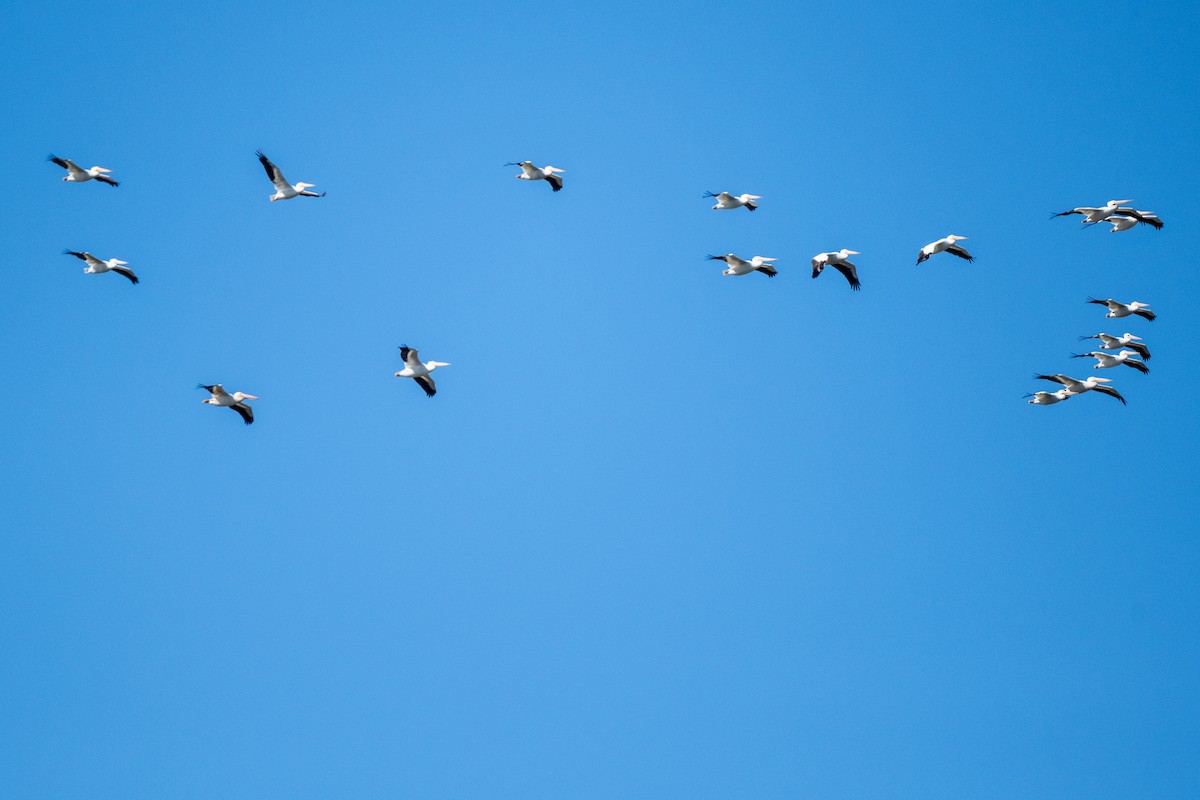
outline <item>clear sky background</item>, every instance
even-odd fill
[[[7,9],[2,28],[5,287],[0,297],[4,479],[0,486],[0,795],[6,798],[1167,798],[1200,794],[1200,545],[1197,541],[1197,204],[1196,6],[1182,3],[1077,5],[623,3],[567,4],[28,4]],[[1077,336],[1134,331],[1152,348],[1151,374],[1108,370],[1129,406],[1093,393],[1047,408],[1025,404],[1035,371],[1093,375]],[[1050,213],[1127,197],[1167,222],[1115,235]],[[328,197],[273,204],[256,148]],[[435,399],[394,376],[401,343],[442,362]],[[202,403],[199,381],[259,395],[254,426]],[[64,184],[48,153],[112,168],[122,187]],[[844,247],[859,250],[860,293],[832,271],[810,280],[811,255]],[[778,256],[779,276],[723,277],[706,253]],[[128,260],[143,282],[85,274],[64,247]],[[1107,321],[1087,295],[1150,302],[1160,319]],[[918,248],[949,233],[967,235],[974,265],[943,254],[915,267]],[[523,158],[566,168],[564,191],[512,179]],[[760,211],[713,212],[704,190],[762,194]]]

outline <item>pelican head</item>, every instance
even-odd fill
[[[1112,382],[1112,379],[1102,377],[1092,376],[1089,380],[1095,383],[1105,383]]]
[[[847,249],[841,249],[840,253],[843,259],[844,258],[849,255],[854,255],[861,254],[860,251],[855,251]]]
[[[315,187],[315,184],[300,182],[295,185],[295,188],[299,191],[309,188]]]
[[[1139,341],[1143,338],[1127,332],[1123,334],[1123,338],[1133,341]]]
[[[241,392],[237,392],[234,396],[235,400],[239,401],[246,400],[259,400],[259,397],[247,394]]]
[[[954,235],[950,235],[946,237],[946,238],[953,242],[954,241],[958,241],[967,240],[969,237]]]
[[[92,171],[99,173],[111,173],[113,170],[97,166],[92,167]]]
[[[446,362],[428,361],[430,362],[426,362],[426,368],[430,371],[440,367],[447,367],[451,365],[450,363]]]
[[[1133,199],[1126,199],[1122,200],[1110,200],[1107,205],[1111,207],[1118,207],[1124,204],[1134,203]]]

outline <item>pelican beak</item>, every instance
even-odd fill
[[[257,396],[254,396],[246,394],[243,394],[243,399],[248,400],[256,400],[261,399]]]
[[[861,252],[859,251],[847,250],[847,253],[850,254],[854,255],[861,254]]]

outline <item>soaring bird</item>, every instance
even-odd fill
[[[1103,384],[1110,383],[1111,379],[1092,376],[1083,381],[1061,374],[1048,375],[1038,374],[1035,378],[1060,383],[1070,395],[1077,395],[1093,390],[1118,399],[1122,404],[1126,404],[1125,399],[1113,388]]]
[[[400,355],[405,364],[405,368],[395,373],[395,377],[413,378],[421,387],[429,398],[436,394],[436,386],[431,374],[436,368],[450,366],[450,363],[433,361],[421,363],[416,349],[405,346],[400,346]]]
[[[115,187],[119,186],[118,182],[106,176],[111,170],[97,166],[84,170],[70,160],[59,158],[51,154],[47,159],[68,171],[68,174],[61,180],[71,182],[86,182],[94,179]]]
[[[1109,200],[1104,207],[1078,207],[1054,214],[1050,218],[1069,215],[1083,215],[1083,223],[1096,223],[1106,220],[1115,215],[1127,216],[1134,219],[1138,222],[1148,224],[1157,229],[1161,229],[1163,225],[1162,221],[1155,215],[1148,212],[1141,212],[1129,206],[1121,205],[1127,203],[1133,203],[1132,199],[1124,200]]]
[[[718,193],[706,192],[704,198],[714,198],[718,201],[712,208],[716,210],[734,209],[745,206],[751,212],[757,210],[758,206],[754,201],[762,198],[760,196],[745,194],[735,196],[725,191]]]
[[[1115,214],[1104,220],[1112,225],[1110,232],[1119,232],[1131,229],[1140,223],[1148,224],[1162,228],[1162,222],[1154,213],[1147,211],[1138,211],[1140,218],[1129,216]]]
[[[1080,336],[1078,341],[1085,341],[1098,338],[1101,342],[1100,348],[1104,350],[1119,350],[1123,348],[1128,348],[1134,351],[1144,359],[1149,360],[1151,355],[1147,346],[1141,343],[1141,338],[1130,333],[1126,333],[1119,337],[1104,333],[1100,333],[1092,336]]]
[[[1134,302],[1126,304],[1112,299],[1106,299],[1102,300],[1089,297],[1087,303],[1107,306],[1109,310],[1105,317],[1112,318],[1120,318],[1132,315],[1137,315],[1152,321],[1156,320],[1156,316],[1150,309],[1149,304]]]
[[[1028,393],[1023,397],[1030,398],[1027,403],[1032,404],[1047,405],[1054,404],[1069,399],[1072,394],[1066,389],[1061,389],[1054,392],[1047,392],[1041,391],[1033,393]]]
[[[720,260],[726,263],[727,267],[721,274],[728,276],[735,276],[744,275],[754,271],[759,271],[772,278],[777,275],[777,271],[770,263],[778,260],[777,258],[757,256],[752,257],[749,261],[744,260],[731,253],[722,256],[716,255],[709,255],[708,260]]]
[[[128,262],[114,258],[104,261],[87,252],[79,252],[66,249],[62,253],[74,256],[84,261],[87,265],[83,271],[87,274],[98,274],[111,271],[119,274],[130,280],[134,284],[138,284],[139,280],[132,270],[125,267]]]
[[[812,278],[816,279],[827,265],[833,267],[843,274],[853,290],[860,290],[861,284],[857,275],[857,267],[846,259],[850,255],[856,255],[860,252],[842,248],[842,250],[821,253],[814,256],[811,262],[812,268]]]
[[[233,408],[242,418],[247,426],[253,423],[253,412],[250,406],[243,401],[258,400],[258,397],[240,392],[236,392],[231,395],[224,390],[221,384],[208,385],[198,384],[197,388],[209,391],[212,397],[201,402],[217,406]]]
[[[551,186],[555,193],[563,188],[563,179],[556,174],[566,171],[552,166],[538,167],[528,160],[520,162],[507,162],[504,166],[519,166],[522,170],[522,174],[514,176],[518,179],[531,181],[540,180],[546,180]]]
[[[973,263],[974,258],[963,248],[956,243],[969,238],[964,236],[950,235],[944,238],[928,244],[921,249],[916,263],[919,264],[928,259],[933,255],[944,251]]]
[[[1143,374],[1148,374],[1149,370],[1143,361],[1132,357],[1137,354],[1130,350],[1122,350],[1115,354],[1096,351],[1080,354],[1071,354],[1071,358],[1095,358],[1098,363],[1093,365],[1093,369],[1108,368],[1124,365],[1135,369]]]
[[[298,196],[313,197],[324,197],[326,192],[314,193],[306,190],[316,185],[300,182],[294,185],[289,184],[277,166],[266,157],[262,150],[257,150],[256,155],[276,189],[275,193],[269,197],[270,201],[287,200]]]

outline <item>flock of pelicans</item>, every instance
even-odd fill
[[[1119,336],[1101,333],[1079,338],[1083,341],[1097,339],[1101,349],[1071,357],[1096,359],[1095,369],[1128,366],[1145,374],[1150,353],[1139,337],[1127,332]],[[1110,223],[1112,232],[1126,231],[1142,223],[1161,230],[1163,222],[1156,214],[1125,205],[1133,200],[1112,200],[1102,207],[1077,207],[1051,216],[1082,215],[1082,224]],[[1092,390],[1126,402],[1106,378],[1092,376],[1083,381],[1063,374],[1039,375],[1035,378],[1056,382],[1064,387],[1054,392],[1039,391],[1025,395],[1031,404],[1051,405]],[[430,398],[437,393],[431,372],[450,363],[435,361],[421,362],[417,349],[402,345],[399,352],[405,367],[394,376],[413,379]],[[299,197],[322,197],[326,194],[309,191],[316,184],[288,182],[278,167],[260,150],[255,153],[276,190],[269,198],[271,202]],[[848,260],[850,255],[860,255],[858,251],[843,249],[818,254],[811,259],[812,278],[817,278],[827,266],[839,271],[855,291],[861,288],[856,265]],[[227,393],[221,384],[197,385],[212,395],[202,403],[230,408],[239,414],[247,425],[253,424],[253,412],[247,401],[260,398],[241,392]],[[748,260],[730,253],[708,257],[725,263],[724,276],[738,276],[759,272],[775,277],[774,257],[754,256]],[[117,273],[137,285],[140,280],[120,258],[101,259],[86,251],[63,250],[67,254],[85,261],[85,274]],[[95,166],[84,170],[72,161],[51,155],[47,159],[68,171],[63,181],[80,183],[95,180],[117,188],[120,184],[109,176],[111,169]],[[562,191],[564,170],[551,166],[538,167],[529,161],[506,162],[505,166],[521,167],[517,179],[531,181],[545,180],[554,192]],[[951,234],[920,249],[917,265],[943,251],[972,263],[975,259],[959,243],[969,237]],[[1089,303],[1108,306],[1108,319],[1138,316],[1154,321],[1155,315],[1146,303],[1087,298]],[[756,212],[761,196],[748,194],[734,195],[724,192],[706,192],[704,197],[717,200],[714,210],[745,209]]]

